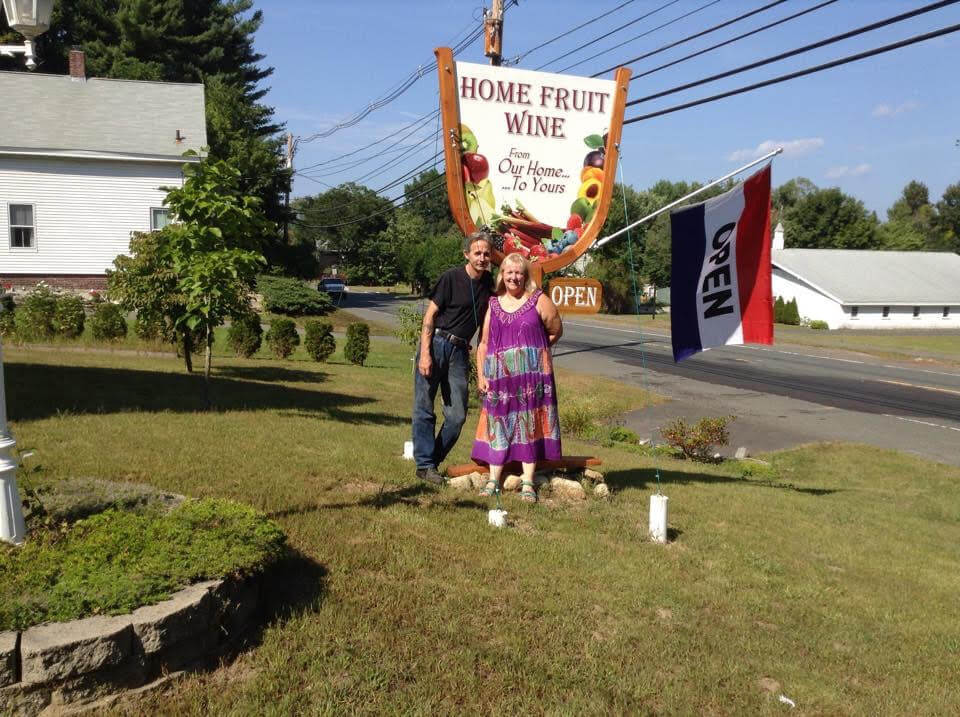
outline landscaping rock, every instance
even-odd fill
[[[65,711],[64,706],[86,702],[125,690],[142,686],[147,682],[145,665],[142,655],[126,661],[118,666],[86,674],[59,682],[52,687],[49,711]]]
[[[211,591],[218,585],[218,581],[209,581],[190,586],[178,592],[170,599],[159,604],[140,608],[133,612],[130,618],[135,636],[144,654],[149,655],[187,639],[192,638],[205,631],[210,623],[212,602]]]
[[[536,488],[538,489],[544,485],[549,484],[552,478],[552,474],[546,471],[535,473],[534,478],[534,483]]]
[[[98,616],[69,622],[36,626],[28,629],[21,636],[21,681],[28,684],[45,682],[77,676],[117,665],[129,656],[132,648],[133,630],[129,616],[115,617],[102,617]]]
[[[579,482],[559,477],[555,477],[550,482],[550,487],[555,496],[568,500],[581,501],[586,499],[586,494],[584,488]]]
[[[46,685],[35,685],[27,686],[19,683],[8,687],[0,688],[0,714],[7,715],[36,715],[45,709],[51,702],[51,689]]]
[[[504,479],[503,486],[503,491],[519,491],[522,483],[522,477],[518,475],[509,475]]]
[[[17,665],[17,644],[19,637],[19,632],[0,632],[0,688],[10,685],[18,681],[16,673]]]
[[[602,483],[604,480],[604,475],[599,472],[589,468],[583,470],[583,475],[595,483]]]
[[[599,498],[605,498],[609,497],[610,493],[609,486],[605,483],[598,483],[594,488],[594,495]]]
[[[470,474],[452,478],[447,481],[447,486],[453,490],[468,491],[473,489],[473,483]]]
[[[484,486],[487,479],[487,475],[476,471],[469,474],[469,475],[473,489],[477,490],[481,490]]]

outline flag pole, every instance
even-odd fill
[[[590,249],[595,249],[618,237],[628,231],[650,220],[676,206],[713,187],[742,172],[783,152],[783,147],[779,147],[767,154],[709,183],[642,218],[606,237],[597,241]]]

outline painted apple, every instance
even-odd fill
[[[467,152],[462,155],[463,162],[468,170],[473,182],[478,183],[487,178],[489,171],[489,165],[487,159],[483,155],[471,152]]]

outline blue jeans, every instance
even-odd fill
[[[457,442],[466,418],[468,398],[468,372],[470,357],[467,348],[458,346],[435,334],[432,340],[432,371],[429,377],[422,376],[418,369],[420,352],[419,347],[415,359],[414,402],[412,420],[412,431],[414,446],[414,456],[417,468],[438,467]],[[439,434],[435,435],[436,414],[433,410],[438,387],[441,391],[444,421]]]

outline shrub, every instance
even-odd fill
[[[57,297],[46,283],[40,282],[23,299],[15,314],[15,320],[17,337],[22,341],[41,341],[51,338],[54,334],[54,319],[56,308]]]
[[[611,441],[625,443],[630,443],[635,444],[639,442],[639,435],[630,429],[620,426],[615,426],[610,430],[609,437]]]
[[[284,359],[289,357],[300,343],[300,337],[296,330],[295,323],[289,319],[277,319],[272,322],[266,336],[266,341],[272,352],[277,358]]]
[[[363,365],[369,353],[370,344],[369,335],[369,326],[361,322],[356,322],[348,325],[347,330],[347,339],[344,351],[345,356],[352,364]]]
[[[259,315],[253,312],[234,318],[228,331],[227,341],[230,348],[240,357],[249,358],[261,348],[263,332]]]
[[[94,339],[101,341],[116,341],[127,336],[127,323],[119,306],[108,302],[102,302],[97,304],[91,320],[91,328]]]
[[[398,326],[393,333],[402,343],[415,350],[419,345],[421,333],[423,317],[423,312],[411,307],[400,307],[396,314],[398,322]]]
[[[736,417],[730,417],[703,418],[691,426],[682,418],[678,418],[660,429],[661,434],[670,445],[682,451],[684,456],[692,460],[708,462],[713,460],[713,447],[727,445],[730,439],[726,425]]]
[[[0,297],[0,337],[12,337],[15,333],[16,328],[15,319],[15,303],[11,294],[2,294]]]
[[[784,323],[783,319],[784,315],[784,308],[785,304],[781,296],[777,296],[774,305],[774,311],[773,311],[775,323]]]
[[[305,347],[308,354],[316,361],[321,362],[326,361],[335,350],[336,346],[335,338],[332,334],[332,327],[330,323],[317,320],[310,320],[305,323]]]
[[[326,315],[334,309],[333,304],[328,294],[317,291],[305,285],[300,280],[290,278],[262,275],[257,278],[257,288],[263,296],[263,304],[265,309],[271,312],[289,315]]]
[[[829,326],[827,322],[823,320],[811,320],[809,323],[809,327],[813,330],[828,330]]]
[[[167,340],[167,328],[165,320],[161,317],[156,318],[138,315],[134,321],[134,332],[137,337],[144,341],[150,341]]]
[[[83,333],[85,321],[85,314],[83,302],[78,296],[67,294],[56,297],[55,311],[53,319],[53,328],[57,334],[69,338],[76,338]]]

